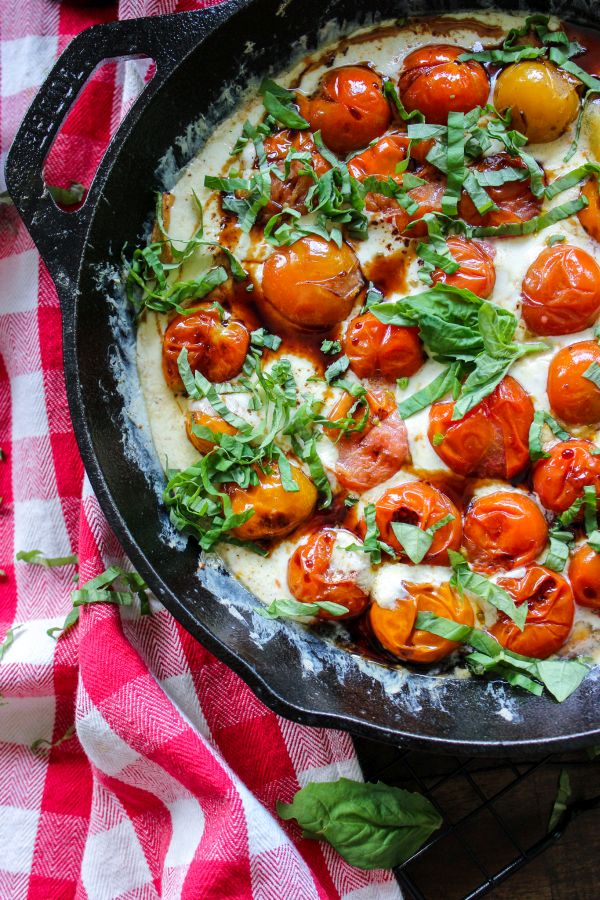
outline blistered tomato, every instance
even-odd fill
[[[183,390],[183,384],[180,377],[177,362],[182,349],[187,348],[188,360],[192,372],[199,371],[211,382],[223,382],[232,379],[240,373],[248,351],[250,340],[249,333],[243,324],[230,319],[222,322],[219,313],[215,308],[209,306],[189,315],[178,315],[170,323],[164,335],[162,359],[164,376],[169,386],[175,390]]]
[[[404,587],[409,596],[400,598],[393,609],[383,608],[374,603],[369,610],[369,621],[374,635],[380,645],[397,658],[414,663],[435,663],[446,657],[457,648],[458,644],[414,627],[416,617],[419,612],[430,612],[438,616],[472,627],[474,623],[473,611],[467,598],[454,592],[447,583],[438,586],[430,585],[420,585],[405,583]]]
[[[580,103],[575,85],[578,81],[548,61],[542,60],[528,60],[509,65],[500,73],[496,81],[494,93],[494,106],[502,116],[510,109],[512,114],[511,126],[525,135],[531,143],[547,143],[560,137],[577,115]]]
[[[357,257],[345,242],[339,249],[334,243],[317,236],[303,237],[290,246],[280,248],[271,254],[264,265],[262,285],[264,299],[286,322],[301,330],[325,330],[340,322],[347,317],[364,286],[364,282]]]
[[[460,513],[450,498],[434,487],[423,482],[414,481],[404,483],[385,492],[375,505],[376,511],[376,521],[382,540],[394,549],[402,559],[407,560],[402,547],[393,529],[393,523],[404,523],[416,526],[423,530],[434,526],[447,516],[451,516],[452,520],[435,531],[432,543],[422,562],[434,565],[448,565],[448,549],[458,550],[461,543],[462,530]]]
[[[232,535],[242,540],[254,541],[285,536],[307,519],[314,511],[317,498],[317,491],[313,483],[298,466],[291,464],[292,475],[298,487],[296,492],[287,491],[283,488],[279,471],[274,468],[268,475],[258,470],[259,483],[245,489],[233,484],[228,491],[234,515],[246,513],[251,510],[253,514],[247,521],[231,531]]]
[[[600,555],[588,543],[578,549],[572,556],[568,572],[569,577],[576,602],[582,606],[600,610]]]
[[[455,404],[448,402],[435,404],[431,407],[428,433],[429,439],[436,452],[449,468],[460,475],[478,475],[482,477],[510,479],[524,469],[529,459],[529,429],[533,420],[534,410],[531,398],[511,376],[506,376],[491,394],[458,421],[451,421]]]
[[[295,159],[290,162],[289,173],[283,180],[272,174],[270,200],[263,212],[263,219],[267,219],[287,208],[291,208],[306,214],[306,196],[314,181],[311,176],[300,174],[302,169],[306,167],[306,161]],[[291,150],[310,156],[310,164],[319,178],[332,167],[318,151],[311,135],[308,131],[296,131],[285,130],[265,138],[264,145],[267,162],[278,166],[282,170],[282,164]]]
[[[540,335],[555,335],[568,334],[584,330],[594,324],[600,312],[600,268],[592,256],[578,247],[566,244],[546,248],[529,267],[522,285],[522,316],[530,330]]]
[[[351,368],[359,378],[370,378],[378,376],[394,381],[398,378],[415,374],[423,365],[425,358],[417,328],[382,324],[373,313],[368,312],[351,320],[344,339],[344,352],[349,358]]]
[[[423,113],[428,122],[446,125],[449,112],[468,112],[478,106],[483,106],[487,103],[489,92],[489,80],[484,68],[477,62],[472,60],[461,62],[457,58],[466,51],[460,47],[440,44],[421,47],[410,53],[404,60],[399,83],[400,98],[408,111],[417,110]]]
[[[541,213],[542,199],[535,196],[531,190],[529,176],[520,180],[508,181],[495,187],[487,187],[486,191],[497,208],[483,214],[479,213],[469,195],[464,190],[459,205],[459,216],[474,226],[495,227],[507,224],[528,221]],[[503,152],[485,158],[474,167],[482,173],[499,172],[506,168],[522,169],[527,176],[527,167],[519,157],[512,157]]]
[[[593,177],[586,181],[581,190],[581,194],[588,200],[588,206],[578,212],[578,218],[581,224],[589,235],[597,241],[600,241],[600,197],[597,178]]]
[[[231,435],[236,434],[236,429],[224,420],[221,416],[200,410],[189,411],[186,417],[186,431],[188,438],[195,448],[201,453],[206,454],[215,446],[214,441],[208,437],[202,437],[194,433],[194,426],[206,428],[218,434],[226,434]]]
[[[558,417],[567,423],[577,425],[593,425],[600,422],[600,390],[590,378],[585,377],[585,373],[593,364],[600,365],[600,345],[595,341],[581,341],[563,348],[556,353],[551,362],[548,373],[547,392],[552,409]]]
[[[533,486],[543,506],[552,512],[559,513],[566,511],[577,499],[581,497],[585,486],[596,486],[596,492],[600,492],[600,456],[593,454],[594,445],[586,440],[570,440],[557,443],[548,451],[550,456],[535,463],[533,471]]]
[[[441,269],[437,268],[430,274],[434,284],[441,283],[462,289],[467,289],[483,299],[489,297],[494,288],[496,277],[493,257],[495,252],[491,246],[479,241],[454,236],[447,239],[447,245],[451,255],[460,267],[456,272],[448,274]]]
[[[478,567],[486,569],[510,569],[533,562],[545,547],[548,539],[548,527],[543,515],[535,502],[523,494],[512,491],[499,491],[478,498],[471,503],[465,516],[463,527],[464,542],[468,559]]]
[[[369,585],[364,582],[364,572],[354,571],[348,568],[348,552],[341,548],[358,543],[355,535],[344,529],[326,527],[314,532],[301,542],[292,555],[288,564],[288,584],[290,591],[298,601],[307,603],[320,602],[333,602],[347,607],[348,613],[341,616],[334,616],[323,610],[319,611],[318,618],[333,619],[344,619],[356,616],[363,612],[369,601]],[[336,565],[336,554],[346,554],[341,566]]]
[[[506,590],[513,598],[517,606],[526,603],[528,608],[524,631],[520,631],[517,625],[503,613],[499,613],[498,620],[489,630],[501,644],[510,651],[534,658],[543,659],[558,651],[566,642],[573,624],[575,605],[570,585],[562,575],[539,565],[531,565],[522,578],[505,577],[498,580],[498,585]]]
[[[385,132],[391,122],[391,111],[388,103],[382,92],[382,78],[366,66],[353,65],[333,69],[326,73],[321,82],[317,93],[313,97],[298,96],[300,112],[310,124],[312,132],[320,130],[325,144],[336,153],[343,155],[365,146]]]

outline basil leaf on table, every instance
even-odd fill
[[[66,566],[71,565],[76,565],[78,561],[77,555],[71,555],[63,557],[46,557],[40,549],[34,549],[29,551],[18,551],[16,555],[16,560],[25,562],[31,565],[38,565],[49,568]]]
[[[425,796],[380,783],[364,783],[342,778],[335,782],[310,783],[296,793],[291,803],[277,802],[277,813],[285,820],[296,819],[302,829],[304,838],[327,841],[349,864],[362,869],[389,869],[401,864],[413,856],[442,824],[442,818],[430,801]]]

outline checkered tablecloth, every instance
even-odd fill
[[[15,562],[16,550],[38,548],[51,557],[78,553],[82,582],[123,557],[86,483],[69,419],[61,357],[60,312],[54,287],[14,209],[0,207],[0,442],[5,458],[0,463],[0,565],[7,575],[0,579],[0,640],[15,625],[14,639],[0,663],[0,900],[71,898],[235,898],[392,900],[400,895],[389,872],[364,873],[345,864],[330,847],[301,839],[298,828],[280,822],[273,813],[276,798],[287,800],[307,781],[361,776],[350,739],[343,733],[303,727],[281,719],[261,704],[243,682],[192,639],[158,603],[150,617],[101,605],[84,610],[79,626],[56,642],[45,631],[62,623],[69,606],[74,566],[51,569]],[[9,144],[31,100],[57,55],[82,28],[96,22],[184,9],[173,0],[124,0],[117,6],[86,7],[42,0],[0,0],[0,150],[3,170]],[[144,72],[139,64],[109,64],[101,70],[65,124],[46,165],[47,182],[62,185],[73,179],[89,184],[100,156]]]

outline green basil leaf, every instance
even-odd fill
[[[584,524],[586,532],[588,536],[594,533],[598,527],[597,515],[598,509],[598,499],[595,485],[586,485],[583,490],[584,512]]]
[[[518,236],[536,233],[574,215],[589,204],[587,199],[582,196],[549,210],[527,221],[522,222],[508,223],[496,226],[477,226],[472,229],[472,236],[477,237],[491,237]]]
[[[466,173],[465,162],[465,118],[464,113],[451,111],[448,115],[446,159],[447,181],[446,189],[442,199],[442,211],[445,215],[456,216],[458,209],[458,203],[460,199],[462,188]]]
[[[346,372],[350,364],[349,358],[345,354],[340,357],[327,368],[324,373],[325,379],[329,384]]]
[[[451,583],[461,591],[470,593],[488,602],[506,615],[523,631],[528,610],[526,602],[517,607],[512,597],[507,591],[495,584],[486,577],[471,570],[463,556],[453,551],[449,551],[449,556],[453,571]]]
[[[475,368],[468,376],[462,386],[460,396],[454,406],[452,417],[452,421],[457,421],[461,419],[472,409],[493,392],[508,372],[515,358],[495,358],[483,352],[475,358]]]
[[[295,92],[286,89],[269,79],[264,79],[260,86],[259,91],[263,98],[263,103],[268,113],[277,121],[286,128],[295,129],[305,129],[309,127],[309,123],[299,114]]]
[[[545,194],[548,199],[552,199],[560,193],[573,187],[585,180],[591,174],[598,175],[600,172],[600,165],[591,162],[587,162],[568,173],[554,180],[551,184],[546,187]]]
[[[340,353],[342,348],[340,342],[336,340],[330,340],[326,339],[323,340],[320,348],[321,352],[322,352],[328,355],[336,355]]]
[[[566,242],[566,236],[561,234],[555,234],[547,237],[545,242],[547,246],[551,247],[557,244]]]
[[[592,382],[596,387],[600,388],[600,366],[596,362],[592,362],[588,367],[583,373],[583,377]]]
[[[409,113],[402,103],[395,85],[391,80],[387,79],[383,85],[383,95],[392,103],[401,119],[406,122],[413,120],[423,123],[426,117],[418,110],[414,110]]]
[[[547,833],[551,833],[556,829],[566,811],[568,803],[572,794],[569,775],[566,769],[561,769],[557,793],[553,805],[548,825]]]
[[[524,46],[513,49],[495,49],[473,52],[465,52],[458,57],[459,62],[474,60],[479,62],[499,64],[510,64],[524,60],[536,59],[544,55],[546,49],[529,46]]]
[[[474,172],[469,172],[464,179],[464,189],[471,199],[477,211],[481,216],[492,210],[496,210],[497,206],[482,185],[480,180]]]
[[[280,619],[300,617],[315,616],[322,610],[327,612],[332,615],[338,617],[348,613],[348,608],[342,605],[329,601],[321,601],[310,603],[301,602],[294,599],[285,598],[274,600],[267,608],[257,608],[256,611],[261,617],[272,619]]]
[[[589,667],[584,663],[574,659],[547,659],[537,661],[538,676],[546,688],[555,698],[559,702],[563,702],[577,689],[589,671]]]
[[[79,562],[77,555],[70,555],[62,557],[46,557],[40,549],[34,549],[29,551],[19,551],[16,555],[16,560],[25,562],[31,565],[38,565],[49,568],[75,565]]]
[[[565,511],[559,514],[558,519],[561,525],[568,527],[570,525],[576,520],[584,504],[584,495],[577,497],[573,504]]]
[[[380,783],[363,783],[341,778],[335,782],[310,783],[296,793],[291,804],[277,802],[277,813],[285,820],[296,819],[302,830],[305,838],[327,841],[349,864],[362,869],[393,868],[408,860],[442,824],[442,818],[429,800],[424,796]]]
[[[403,421],[407,419],[436,402],[444,398],[448,393],[452,391],[460,376],[461,368],[461,363],[452,363],[428,385],[398,404],[398,411]]]
[[[566,531],[559,528],[552,528],[549,532],[550,546],[547,554],[543,562],[545,567],[557,572],[562,572],[569,558],[570,545],[574,540],[574,536],[570,531]]]
[[[72,206],[81,202],[86,192],[86,188],[80,183],[71,180],[69,188],[58,187],[46,184],[46,189],[51,195],[55,202],[63,206]]]
[[[549,457],[549,453],[543,449],[543,430],[544,426],[548,426],[555,436],[561,441],[567,440],[571,437],[549,413],[544,410],[536,410],[529,432],[529,448],[530,458],[534,461]]]
[[[596,553],[600,553],[600,530],[596,530],[591,532],[588,536],[588,544]]]
[[[407,556],[413,563],[418,564],[423,560],[430,548],[433,541],[433,534],[416,526],[400,522],[392,522],[392,529]]]

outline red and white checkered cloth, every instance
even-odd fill
[[[69,419],[61,357],[60,312],[54,287],[14,209],[0,206],[0,443],[6,458],[0,465],[0,565],[7,573],[0,583],[0,640],[10,626],[19,626],[0,667],[0,900],[71,898],[234,898],[390,900],[401,896],[389,872],[364,873],[345,864],[330,847],[301,839],[298,828],[280,822],[273,813],[276,798],[288,800],[307,781],[361,776],[351,742],[346,734],[300,726],[283,720],[263,706],[242,681],[192,639],[158,603],[151,618],[103,605],[84,610],[79,625],[57,643],[45,631],[62,623],[69,608],[74,568],[50,569],[14,562],[16,550],[38,548],[51,557],[78,552],[83,582],[123,556],[86,484]],[[82,7],[43,0],[0,0],[1,165],[23,114],[58,53],[85,26],[117,16],[116,6]],[[139,64],[112,64],[102,68],[63,128],[47,164],[47,182],[68,185],[70,177],[88,184],[139,73]],[[172,0],[121,0],[120,17],[171,12],[185,6]]]

